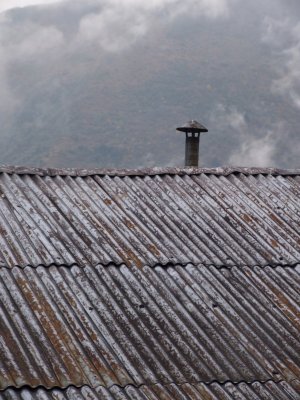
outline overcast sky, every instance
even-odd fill
[[[201,140],[202,164],[209,166],[224,164],[293,167],[298,166],[300,93],[300,7],[298,1],[282,0],[244,2],[240,0],[50,0],[1,0],[0,5],[0,150],[0,163],[12,164],[72,166],[131,167],[161,165],[181,165],[183,155],[183,140],[173,132],[175,127],[189,118],[199,119],[210,128],[208,135]]]

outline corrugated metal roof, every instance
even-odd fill
[[[177,169],[114,170],[42,169],[1,166],[0,171],[0,391],[0,400],[69,399],[150,399],[184,400],[193,399],[299,399],[300,357],[300,264],[300,202],[300,170],[257,169],[253,168]]]
[[[284,380],[291,381],[300,377],[299,295],[300,266],[292,267],[217,268],[190,265],[185,266],[155,267],[100,266],[94,267],[51,267],[0,269],[0,388],[28,386],[42,386],[47,388],[88,385],[93,386],[132,385],[213,382],[263,382],[271,379],[275,381]]]
[[[173,263],[202,263],[208,265],[265,265],[294,264],[300,261],[300,234],[299,227],[300,213],[298,171],[290,171],[251,169],[177,169],[136,171],[78,170],[46,170],[3,167],[0,174],[0,265],[7,267],[32,265],[71,264],[90,265],[114,263],[140,266]]]
[[[299,393],[291,385],[286,382],[282,382],[276,383],[271,381],[264,384],[256,382],[250,385],[245,383],[234,385],[230,383],[223,385],[216,383],[209,385],[201,384],[193,385],[189,384],[177,385],[173,384],[167,385],[142,386],[138,388],[133,386],[129,386],[122,388],[114,386],[109,389],[102,387],[93,389],[88,386],[80,388],[71,387],[65,390],[55,389],[51,391],[47,391],[41,388],[36,390],[25,389],[18,391],[14,389],[8,389],[0,394],[0,400],[90,400],[155,400],[159,399],[168,400],[263,400],[295,400],[299,399]]]

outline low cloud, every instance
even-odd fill
[[[64,44],[64,38],[62,33],[56,28],[52,26],[47,27],[37,26],[33,31],[33,32],[28,35],[20,42],[7,47],[8,57],[12,56],[15,60],[26,61],[26,58],[30,58],[34,56],[40,57],[44,54],[52,50],[56,50]]]
[[[12,41],[15,46],[9,49],[10,53],[34,55],[35,51],[51,49],[62,44],[63,40],[63,35],[56,26],[47,25],[44,12],[43,22],[40,26],[36,26],[36,22],[27,17],[22,23],[18,22],[14,28],[15,18],[6,16],[5,12],[20,7],[24,8],[30,6],[42,6],[56,3],[60,6],[66,6],[65,12],[78,10],[77,33],[68,37],[68,41],[65,42],[66,50],[79,51],[87,44],[92,43],[104,51],[116,53],[128,48],[138,40],[154,30],[158,24],[164,25],[180,16],[185,16],[190,18],[202,16],[212,19],[227,17],[232,4],[240,0],[187,0],[183,2],[178,0],[80,0],[5,0],[0,3],[0,38],[5,47],[10,47]]]
[[[281,21],[270,18],[266,18],[264,23],[265,29],[263,41],[272,47],[277,62],[274,66],[275,71],[277,72],[278,78],[273,81],[271,88],[272,92],[287,97],[294,107],[300,109],[300,23],[287,18]]]
[[[1,0],[0,5],[0,13],[16,8],[22,8],[30,6],[39,5],[44,5],[46,4],[55,3],[63,1],[64,0]]]
[[[166,22],[170,21],[179,16],[185,15],[194,16],[204,16],[211,19],[228,16],[230,7],[233,0],[186,0],[183,2],[180,0],[150,0],[146,1],[138,0],[103,0],[98,2],[101,9],[99,12],[89,14],[83,17],[80,23],[78,39],[85,41],[95,41],[105,50],[111,52],[117,52],[130,46],[154,28],[156,23],[161,21]]]
[[[20,88],[25,84],[26,80],[18,80],[18,76],[22,76],[22,70],[24,65],[29,66],[33,70],[39,62],[45,62],[51,53],[57,53],[57,50],[62,48],[64,44],[64,37],[61,31],[54,26],[48,25],[27,20],[15,23],[13,16],[3,12],[0,17],[0,85],[1,89],[0,94],[0,116],[2,129],[1,133],[1,137],[5,137],[5,132],[9,132],[18,112],[22,112],[26,99]],[[0,2],[0,12],[9,10],[19,6],[22,7],[39,4],[54,3],[55,1],[46,0],[34,1],[18,1]],[[19,71],[16,79],[11,72],[16,68]]]
[[[261,137],[255,137],[247,135],[242,135],[240,147],[235,152],[229,159],[229,164],[232,165],[246,166],[267,167],[274,166],[276,163],[275,156],[278,144],[278,139],[273,131],[269,131],[265,136]]]
[[[212,113],[211,118],[211,124],[212,124],[221,128],[224,127],[229,127],[233,129],[238,132],[245,131],[247,126],[244,113],[240,112],[236,107],[232,106],[227,107],[223,104],[219,103],[215,108]]]
[[[154,30],[157,21],[163,24],[170,22],[179,16],[188,15],[202,16],[213,19],[227,16],[231,5],[235,0],[187,0],[183,2],[179,0],[34,0],[0,0],[0,118],[8,127],[17,106],[22,110],[22,102],[25,96],[12,77],[11,70],[17,68],[19,72],[31,65],[31,70],[38,70],[41,78],[44,70],[47,77],[51,76],[52,72],[47,63],[54,66],[61,65],[61,71],[69,66],[66,60],[68,54],[76,57],[83,52],[86,44],[91,43],[103,51],[117,53],[132,46],[136,41]],[[63,25],[56,24],[55,14],[60,19],[62,14],[69,15],[69,11],[74,12],[72,23],[74,27],[72,33],[67,35],[62,31],[71,26],[69,18]],[[17,8],[23,8],[32,6],[39,6],[21,14],[12,12]],[[47,18],[47,10],[43,10],[43,6],[56,4]]]
[[[1,87],[0,96],[0,106],[1,128],[1,136],[5,135],[6,129],[10,125],[19,102],[18,98],[14,95],[9,84],[8,73],[8,67],[5,61],[5,53],[4,49],[0,45],[0,83]]]
[[[79,40],[86,42],[93,41],[97,42],[104,51],[117,52],[131,45],[140,37],[146,34],[149,22],[146,16],[142,13],[138,12],[133,12],[129,7],[108,7],[97,14],[93,14],[83,17],[80,23],[79,34]]]
[[[227,163],[230,165],[241,166],[247,166],[268,167],[276,164],[276,155],[279,145],[280,135],[283,130],[283,123],[278,123],[266,130],[266,129],[257,130],[255,136],[247,120],[245,113],[240,111],[236,106],[226,106],[223,104],[218,104],[213,112],[211,116],[211,124],[220,131],[229,132],[233,135],[235,146],[232,147],[232,152],[228,159]]]

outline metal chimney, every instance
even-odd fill
[[[198,122],[194,120],[189,121],[181,127],[176,128],[177,131],[185,132],[186,136],[185,159],[185,167],[198,167],[199,163],[199,152],[200,132],[208,132],[207,128],[206,128]]]

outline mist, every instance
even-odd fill
[[[184,138],[174,128],[190,119],[196,119],[208,127],[209,132],[201,137],[201,164],[208,167],[222,165],[297,167],[300,96],[300,9],[297,2],[265,1],[263,5],[257,1],[247,4],[238,0],[153,0],[146,2],[135,0],[80,0],[74,1],[28,0],[2,1],[0,8],[0,163],[7,164],[59,167],[108,167],[179,166],[183,164]]]

